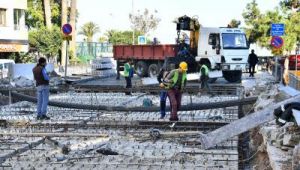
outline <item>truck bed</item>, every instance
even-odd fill
[[[166,56],[167,57],[175,57],[177,53],[178,48],[176,44],[166,44],[162,45],[114,45],[113,48],[113,55],[114,59],[119,60],[135,59],[142,60],[164,60]]]

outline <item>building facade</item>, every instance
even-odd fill
[[[0,56],[1,58],[6,56],[13,52],[27,52],[29,47],[28,42],[28,30],[25,25],[25,11],[27,8],[27,0],[0,0]]]

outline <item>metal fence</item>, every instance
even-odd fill
[[[104,53],[112,53],[113,45],[109,43],[105,43],[89,42],[91,43],[85,42],[78,42],[77,44],[76,53],[78,57],[91,56],[95,58],[95,57],[100,56]]]

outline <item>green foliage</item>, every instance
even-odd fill
[[[241,21],[234,19],[232,19],[228,25],[229,27],[234,28],[238,28],[240,26],[241,22]]]
[[[92,42],[93,41],[93,37],[96,33],[100,32],[100,28],[99,27],[96,23],[92,22],[88,22],[84,24],[81,28],[81,29],[78,34],[84,35],[86,37],[86,41],[88,42]]]
[[[34,56],[29,54],[30,53],[17,52],[13,52],[15,53],[11,53],[8,58],[11,59],[12,59],[17,63],[31,63],[35,62],[35,58]]]
[[[295,48],[295,44],[300,41],[300,13],[295,11],[299,10],[299,2],[292,0],[286,0],[280,2],[280,7],[277,7],[275,10],[269,11],[263,14],[261,13],[255,0],[251,1],[253,2],[247,4],[245,10],[243,14],[244,19],[247,26],[246,31],[247,36],[250,43],[258,43],[260,46],[265,47],[271,50],[273,54],[277,54],[277,55],[285,53],[289,53]],[[284,46],[280,49],[273,49],[270,43],[272,36],[271,38],[270,32],[272,23],[285,23],[285,33],[282,37],[284,40]]]
[[[108,42],[114,44],[112,45],[123,44],[132,44],[133,40],[132,42],[133,35],[133,31],[123,31],[115,30],[111,29],[113,30],[108,30],[105,34],[105,35],[108,39]],[[142,35],[143,34],[139,31],[135,31],[135,37]],[[135,38],[135,42],[136,45],[137,43],[137,38]]]
[[[28,5],[28,9],[26,10],[25,21],[25,22],[29,29],[34,28],[39,28],[44,26],[45,19],[44,18],[44,13],[42,0],[29,0],[27,1]],[[50,3],[51,3],[51,7],[52,23],[55,25],[59,26],[61,25],[61,21],[60,20],[61,14],[60,9],[61,11],[60,1],[62,0],[51,0]]]
[[[29,42],[30,46],[35,48],[40,52],[48,57],[50,57],[57,56],[61,47],[62,41],[62,37],[61,32],[59,27],[55,26],[54,26],[50,29],[48,29],[44,27],[42,27],[38,29],[29,31]]]
[[[129,18],[131,23],[132,23],[132,28],[140,32],[144,35],[145,35],[150,32],[148,31],[154,30],[158,27],[157,26],[161,20],[161,19],[155,16],[153,15],[155,14],[150,14],[148,9],[145,9],[143,13],[141,14],[139,10],[138,13],[139,14],[129,14]],[[157,13],[156,9],[154,12]]]

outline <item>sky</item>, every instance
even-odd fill
[[[94,36],[94,42],[109,29],[115,29],[124,31],[127,30],[131,30],[129,18],[129,13],[138,13],[138,11],[143,12],[145,8],[149,9],[150,13],[154,13],[155,10],[157,10],[156,16],[161,19],[161,20],[156,30],[149,33],[148,37],[151,39],[156,36],[162,44],[168,43],[172,44],[175,42],[176,34],[176,25],[172,21],[176,18],[185,15],[192,17],[197,17],[201,25],[205,27],[217,27],[226,26],[232,19],[236,19],[242,21],[242,27],[243,25],[243,19],[242,14],[245,9],[247,3],[251,2],[253,0],[77,0],[77,5],[79,16],[77,26],[79,29],[84,23],[92,21],[100,27],[100,33]],[[272,10],[278,5],[280,0],[257,0],[258,6],[261,11]],[[78,41],[82,41],[83,37],[84,36],[78,35]]]

